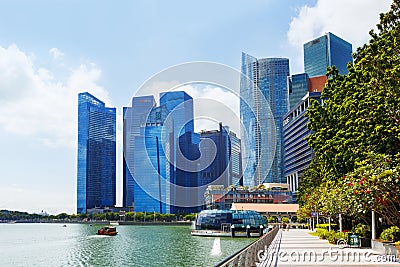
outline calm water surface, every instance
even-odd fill
[[[113,237],[95,235],[97,231],[101,226],[97,225],[69,224],[65,228],[60,224],[20,224],[0,224],[0,266],[141,266],[211,266],[244,247],[255,239],[233,238],[191,237],[190,232],[191,228],[187,226],[140,226],[136,225],[126,226],[117,226],[118,235]]]

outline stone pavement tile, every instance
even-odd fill
[[[371,249],[355,248],[347,248],[341,249],[339,246],[330,244],[325,240],[320,240],[319,237],[309,235],[310,231],[301,229],[292,229],[289,231],[280,231],[277,236],[277,241],[275,249],[271,251],[272,255],[272,260],[270,266],[400,266],[400,264],[395,257],[384,255]]]

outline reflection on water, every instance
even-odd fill
[[[118,236],[100,236],[95,234],[101,226],[97,225],[69,224],[65,227],[60,224],[0,224],[0,249],[2,256],[0,260],[0,266],[119,266],[212,266],[226,257],[239,250],[255,239],[233,238],[191,237],[190,232],[190,226],[118,226]]]
[[[218,236],[214,241],[213,246],[211,252],[211,256],[217,256],[222,254],[220,242],[220,238]]]

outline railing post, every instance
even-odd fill
[[[261,237],[245,248],[236,254],[217,264],[216,266],[232,266],[239,267],[255,266],[258,261],[257,255],[259,251],[265,248],[264,254],[268,257],[269,253],[269,247],[272,242],[276,236],[280,228],[275,227],[265,235]]]

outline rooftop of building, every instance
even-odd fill
[[[232,185],[225,188],[223,185],[211,185],[207,187],[207,191],[213,194],[218,194],[221,192],[211,192],[214,191],[222,191],[227,192],[231,191],[242,192],[249,192],[270,191],[288,191],[289,189],[289,185],[285,183],[264,183],[257,186],[250,188],[242,186],[238,186],[236,187]]]
[[[299,208],[299,204],[280,204],[260,203],[233,203],[232,206],[231,210],[251,210],[256,211],[260,213],[296,213]]]

